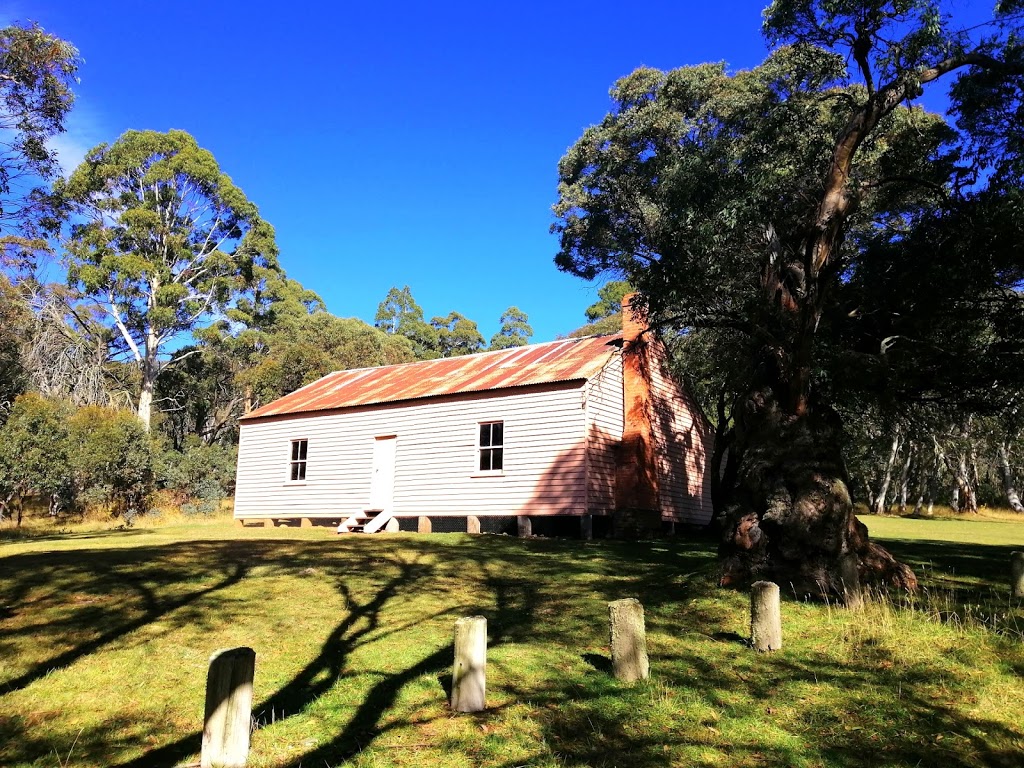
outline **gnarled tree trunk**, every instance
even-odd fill
[[[854,515],[840,449],[841,420],[829,407],[809,402],[800,414],[788,413],[777,395],[781,388],[765,385],[750,393],[734,412],[739,463],[733,498],[728,507],[720,552],[723,584],[742,584],[761,579],[771,580],[799,594],[843,594],[842,563],[854,556],[861,584],[887,585],[905,589],[916,589],[916,578],[909,568],[895,560],[885,549],[869,541],[866,528]]]

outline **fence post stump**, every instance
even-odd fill
[[[455,624],[454,659],[452,675],[451,709],[460,712],[477,712],[485,709],[486,690],[487,621],[484,616],[462,617]]]
[[[859,569],[859,560],[856,554],[848,553],[840,557],[839,568],[839,573],[843,589],[843,599],[847,608],[855,610],[863,607],[863,595],[860,582]]]
[[[417,533],[432,533],[432,526],[430,518],[425,516],[419,516],[417,524]]]
[[[519,537],[528,537],[532,536],[532,525],[530,516],[520,515],[517,518],[517,531]]]
[[[608,602],[610,624],[612,670],[615,678],[628,683],[649,678],[649,662],[646,644],[644,613],[642,605],[635,597]]]
[[[480,519],[476,516],[467,516],[467,533],[474,534],[478,534],[481,532]]]
[[[1011,553],[1011,590],[1013,597],[1020,598],[1024,598],[1024,552],[1019,551]]]
[[[210,659],[207,681],[204,724],[201,752],[201,768],[244,768],[247,761],[250,742],[251,716],[255,662],[255,651],[247,646],[216,651]]]
[[[388,520],[384,527],[385,532],[391,533],[400,532],[401,526],[398,518],[393,517]]]
[[[760,652],[774,651],[782,648],[781,610],[780,605],[780,589],[778,585],[767,581],[758,581],[751,585],[751,643],[753,648]]]

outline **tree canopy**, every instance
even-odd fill
[[[494,350],[526,345],[533,334],[533,330],[528,321],[528,315],[514,306],[507,308],[500,318],[501,325],[498,332],[491,337],[490,344],[490,349]]]

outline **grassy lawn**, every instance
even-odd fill
[[[328,529],[235,529],[226,520],[123,530],[78,528],[0,539],[0,766],[173,766],[198,762],[206,662],[216,648],[250,644],[258,652],[251,766],[666,766],[1018,766],[1024,763],[1024,606],[1009,599],[1006,587],[1009,553],[1024,546],[1024,522],[866,518],[869,528],[922,573],[926,588],[917,608],[903,607],[900,597],[873,603],[861,614],[790,599],[783,605],[785,648],[760,657],[742,644],[748,632],[747,595],[716,588],[713,542],[679,539],[637,544],[455,535],[336,536]],[[454,716],[445,706],[454,620],[478,612],[489,619],[488,712]],[[652,679],[632,687],[619,685],[607,675],[607,600],[638,596],[646,608]]]

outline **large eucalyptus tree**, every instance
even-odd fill
[[[767,576],[805,591],[840,591],[851,577],[914,587],[914,574],[871,541],[852,511],[841,450],[842,421],[829,401],[836,391],[837,360],[860,360],[845,371],[862,371],[922,342],[897,332],[879,339],[876,332],[899,325],[898,319],[930,311],[925,302],[867,303],[887,316],[856,337],[862,308],[874,285],[890,282],[886,268],[910,256],[919,264],[930,254],[932,263],[922,274],[902,268],[903,284],[956,286],[949,276],[975,267],[965,235],[982,230],[964,223],[987,205],[997,207],[1012,229],[1020,229],[1022,106],[1021,2],[1001,2],[989,23],[957,25],[941,3],[928,0],[776,0],[764,11],[764,33],[775,48],[761,66],[731,74],[719,63],[664,71],[642,68],[619,81],[612,90],[613,108],[601,123],[588,129],[561,161],[555,230],[560,237],[559,268],[589,279],[605,272],[628,279],[646,302],[653,320],[698,339],[737,393],[734,403],[722,549],[724,582]],[[985,258],[964,289],[1005,302],[1005,320],[1021,316],[1020,252],[1002,240],[1000,258]],[[956,125],[918,106],[925,89],[949,82]],[[1020,334],[1008,323],[987,325],[990,332],[1003,332],[1010,350]],[[957,242],[942,239],[941,233],[958,232]]]

